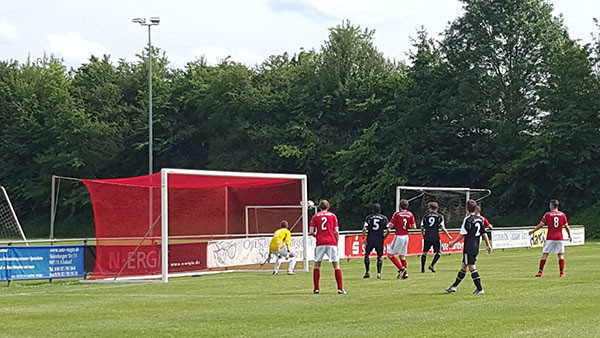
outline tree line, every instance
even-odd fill
[[[462,0],[464,12],[447,26],[439,38],[433,38],[425,29],[417,30],[407,62],[388,59],[374,45],[374,31],[346,21],[331,29],[321,48],[274,55],[252,67],[226,60],[210,66],[203,57],[180,68],[171,67],[167,55],[158,49],[144,50],[134,62],[94,56],[78,68],[68,69],[61,60],[47,56],[32,62],[0,61],[0,183],[7,188],[27,229],[47,228],[51,174],[87,178],[113,178],[147,174],[148,145],[147,54],[153,52],[154,167],[298,173],[308,174],[311,199],[329,198],[345,229],[358,228],[370,202],[380,201],[389,214],[393,210],[395,185],[462,186],[492,189],[493,194],[486,202],[485,213],[505,225],[537,224],[550,198],[558,198],[568,213],[589,226],[588,235],[600,235],[594,215],[600,208],[600,66],[598,31],[593,44],[584,44],[571,38],[561,18],[552,15],[552,6],[544,0]],[[67,216],[76,217],[90,203],[80,192],[66,196]]]

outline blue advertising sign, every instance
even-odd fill
[[[14,247],[4,247],[0,248],[0,280],[17,280],[84,277],[84,246],[44,246],[24,247],[16,246]]]

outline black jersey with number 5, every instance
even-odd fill
[[[472,254],[478,254],[481,239],[481,235],[485,234],[485,227],[483,219],[479,216],[475,215],[471,215],[466,217],[463,221],[461,228],[460,233],[464,238],[464,252]]]
[[[381,214],[372,214],[367,216],[365,220],[364,227],[368,229],[367,241],[370,243],[374,243],[383,242],[384,236],[383,237],[384,230],[388,228],[388,218]]]
[[[421,222],[421,228],[425,228],[425,232],[424,239],[427,241],[439,241],[440,237],[439,236],[439,231],[441,227],[445,225],[444,222],[444,217],[440,214],[433,212],[424,216]]]

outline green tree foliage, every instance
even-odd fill
[[[552,6],[542,1],[534,0],[508,0],[504,1],[464,0],[465,14],[453,22],[445,33],[441,46],[449,65],[449,76],[455,81],[458,95],[453,98],[452,107],[465,133],[472,134],[490,133],[488,142],[485,142],[486,156],[489,161],[500,164],[521,155],[531,134],[531,121],[536,119],[539,113],[540,90],[544,88],[550,71],[549,66],[550,59],[560,43],[567,37],[560,20],[552,16]]]
[[[539,107],[541,111],[535,136],[531,139],[522,157],[510,162],[507,174],[499,174],[495,177],[497,185],[504,185],[508,188],[501,197],[505,204],[519,205],[519,201],[528,205],[546,202],[548,196],[554,196],[563,200],[569,200],[571,196],[578,196],[571,201],[572,207],[582,208],[600,197],[600,187],[597,183],[600,179],[600,170],[595,164],[600,162],[600,95],[600,83],[594,74],[590,62],[591,55],[588,48],[579,46],[571,40],[565,40],[560,50],[556,51],[550,61],[552,71],[546,83],[546,87],[540,91]]]
[[[493,187],[494,193],[485,206],[488,217],[517,212],[535,223],[550,197],[562,199],[568,212],[578,212],[599,199],[600,121],[599,40],[586,47],[570,39],[560,18],[553,17],[550,3],[540,0],[463,0],[464,12],[435,40],[423,29],[417,31],[407,64],[386,59],[374,44],[374,31],[345,21],[332,29],[320,49],[271,56],[253,68],[227,60],[210,66],[202,57],[179,69],[171,67],[165,53],[157,49],[143,51],[134,62],[93,57],[79,68],[68,71],[60,59],[46,58],[25,64],[9,61],[0,62],[0,183],[9,189],[22,219],[46,217],[51,174],[80,177],[121,177],[147,174],[148,134],[148,52],[153,55],[154,168],[171,167],[224,170],[306,173],[309,177],[311,199],[330,198],[344,228],[358,227],[368,204],[380,201],[388,214],[393,211],[395,185]],[[63,204],[71,206],[67,215],[77,217],[88,202],[84,192],[65,192]],[[581,219],[589,219],[589,210]]]

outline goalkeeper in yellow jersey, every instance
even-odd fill
[[[294,274],[294,269],[296,262],[296,255],[290,252],[290,243],[291,233],[288,229],[288,221],[281,221],[281,228],[276,231],[275,232],[270,244],[270,255],[276,255],[275,265],[274,269],[273,274],[278,274],[281,263],[282,258],[289,258],[288,274]]]

